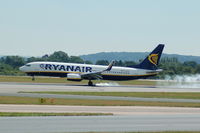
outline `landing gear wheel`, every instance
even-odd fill
[[[89,79],[88,86],[93,86],[93,82],[90,80]]]

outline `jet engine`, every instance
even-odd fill
[[[80,75],[80,74],[69,73],[68,75],[67,73],[67,80],[74,81],[81,81],[82,79]]]

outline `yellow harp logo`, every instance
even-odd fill
[[[152,54],[150,55],[149,55],[148,59],[152,64],[157,65],[158,59],[158,54]]]

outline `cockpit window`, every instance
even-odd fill
[[[30,64],[26,64],[25,66],[30,67],[31,65]]]

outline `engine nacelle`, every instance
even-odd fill
[[[82,79],[80,75],[80,74],[69,73],[68,75],[67,73],[67,80],[74,81],[81,81]]]

